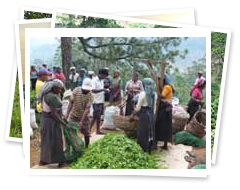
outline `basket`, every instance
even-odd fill
[[[181,117],[177,115],[172,115],[172,127],[173,133],[176,133],[180,131],[184,130],[185,125],[186,125],[189,118],[187,117]]]
[[[195,114],[189,123],[186,127],[186,131],[193,134],[194,135],[200,138],[203,138],[206,134],[205,127],[206,129],[206,113],[199,111],[195,113]]]
[[[128,131],[133,131],[137,130],[138,123],[138,119],[139,118],[135,117],[130,121],[131,116],[124,116],[116,114],[113,114],[112,116],[114,125],[118,128],[124,130],[126,133],[126,131],[130,132]]]

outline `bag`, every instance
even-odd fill
[[[80,157],[83,153],[85,146],[84,141],[78,136],[77,132],[80,128],[78,124],[75,122],[68,122],[67,125],[69,127],[65,127],[63,128],[63,132],[65,139],[66,142],[65,147],[65,152],[64,150],[65,160],[67,162],[73,162],[77,161],[78,157]]]
[[[38,127],[37,123],[36,122],[35,110],[34,109],[30,109],[30,127],[33,129],[37,129]]]
[[[111,107],[107,107],[105,110],[104,115],[104,119],[102,128],[105,129],[116,129],[116,125],[115,127],[112,116],[114,114],[118,114],[118,115],[120,114],[120,110],[119,108],[114,106],[109,106]]]

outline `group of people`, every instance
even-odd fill
[[[107,100],[111,103],[117,102],[117,104],[124,102],[126,103],[124,116],[132,116],[137,115],[139,119],[137,131],[137,141],[144,151],[149,152],[157,148],[157,141],[165,142],[161,148],[168,149],[168,142],[172,142],[172,98],[174,90],[169,78],[163,79],[163,87],[161,93],[157,94],[155,88],[159,83],[150,78],[144,78],[142,81],[138,79],[138,74],[133,72],[131,80],[126,83],[125,90],[126,97],[124,101],[121,92],[122,81],[120,77],[120,70],[115,70],[112,78],[109,76],[109,72],[107,68],[100,69],[96,76],[93,71],[89,71],[87,77],[85,69],[81,69],[78,75],[75,67],[71,67],[69,79],[72,92],[66,114],[64,116],[61,111],[62,103],[62,96],[65,86],[65,82],[66,78],[58,76],[49,82],[45,82],[49,77],[49,73],[42,73],[40,68],[38,74],[38,78],[43,84],[40,90],[36,82],[37,99],[41,109],[41,152],[40,165],[52,163],[59,163],[60,167],[64,162],[63,144],[61,127],[67,124],[63,121],[73,121],[79,124],[81,133],[84,134],[85,146],[88,147],[90,140],[92,127],[96,122],[96,134],[102,134],[100,129],[101,121],[101,116],[104,110],[104,104]],[[189,104],[189,109],[192,114],[195,103],[191,103],[200,97],[199,93],[204,88],[205,80],[199,78],[190,93],[191,97]],[[91,107],[93,108],[93,114],[91,122],[88,118]],[[157,98],[160,98],[159,104],[157,106]],[[56,74],[61,75],[59,72]]]

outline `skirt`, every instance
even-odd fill
[[[159,110],[157,114],[155,126],[156,136],[156,140],[159,141],[163,141],[172,142],[172,109],[170,110],[166,110],[167,107],[169,107],[169,103],[161,101],[159,106]]]
[[[137,141],[138,143],[142,148],[145,152],[149,152],[154,149],[156,148],[156,142],[154,126],[153,118],[154,118],[153,112],[150,108],[146,107],[141,107],[141,109],[138,115],[139,117],[139,122],[137,130]]]
[[[65,161],[63,149],[62,135],[62,131],[59,123],[54,120],[51,115],[51,113],[43,112],[42,111],[41,120],[41,150],[40,161],[50,164],[53,163],[62,163]]]

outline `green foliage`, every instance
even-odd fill
[[[35,90],[31,90],[30,93],[30,105],[32,109],[36,109],[36,91]]]
[[[176,27],[169,26],[159,25],[155,25],[154,28],[178,28]]]
[[[150,155],[144,152],[140,146],[134,141],[128,138],[124,135],[111,134],[107,134],[101,139],[91,144],[82,157],[81,157],[74,163],[69,167],[72,169],[159,169],[157,164],[155,155]]]
[[[33,19],[48,18],[52,18],[52,14],[38,12],[26,11],[24,11],[24,19]]]
[[[18,75],[17,75],[15,87],[14,99],[13,103],[12,114],[11,121],[10,132],[9,136],[12,137],[18,138],[22,138],[22,134],[21,117],[20,100],[19,94],[19,90]]]
[[[196,147],[205,147],[206,145],[206,141],[195,136],[190,133],[189,133],[186,131],[183,131],[176,133],[174,140],[175,144],[182,144],[191,146]]]

